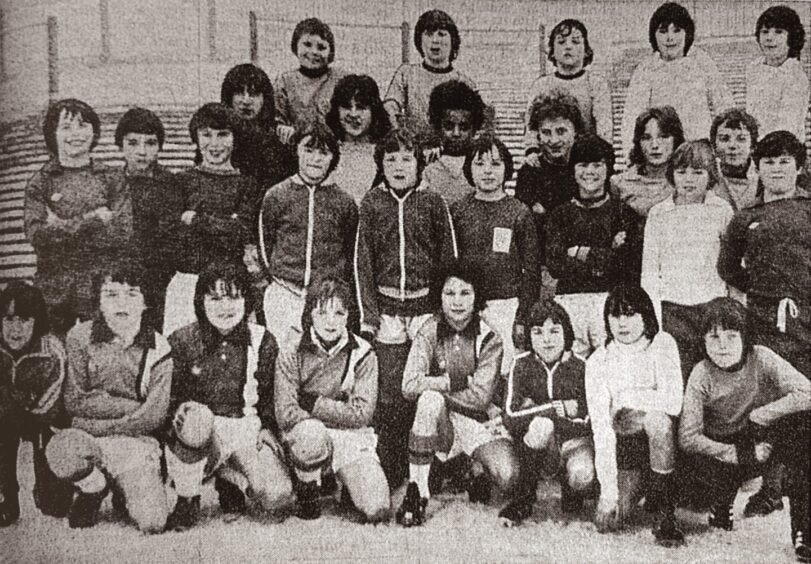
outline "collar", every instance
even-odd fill
[[[453,67],[450,63],[446,68],[442,69],[438,69],[434,67],[428,66],[424,60],[422,63],[422,68],[431,73],[436,74],[447,74],[453,71]]]
[[[228,170],[218,169],[207,167],[204,163],[200,163],[193,168],[198,171],[202,173],[217,176],[239,176],[240,172],[235,168]]]
[[[556,70],[554,74],[555,77],[562,80],[573,80],[577,79],[581,77],[586,74],[586,69],[584,68],[574,74],[570,75],[565,75],[561,74]]]
[[[157,163],[153,163],[147,170],[141,173],[131,173],[126,165],[124,171],[124,175],[128,178],[132,179],[147,178],[152,179],[158,177],[160,173],[159,169],[159,165]]]
[[[43,351],[42,337],[36,339],[32,339],[25,347],[18,351],[12,351],[0,336],[0,352],[10,357],[15,363],[25,356],[32,354],[39,353]]]
[[[298,186],[309,189],[316,189],[324,185],[326,178],[320,183],[316,184],[310,184],[305,181],[297,172],[292,178],[292,182]]]
[[[66,168],[60,164],[58,157],[51,157],[49,161],[43,166],[43,171],[53,175],[60,175],[66,172],[77,171],[87,171],[94,172],[103,167],[95,162],[93,158],[90,159],[89,165],[76,168]]]
[[[244,317],[240,322],[231,332],[226,335],[222,335],[216,328],[207,321],[199,322],[201,340],[206,351],[210,352],[217,349],[220,344],[227,343],[239,347],[250,341],[250,338],[247,320]]]
[[[330,69],[328,65],[318,69],[310,69],[303,67],[299,67],[298,71],[304,76],[311,79],[316,78],[323,76],[328,73]]]
[[[337,344],[328,351],[323,348],[312,327],[308,330],[303,332],[299,346],[300,348],[314,352],[321,352],[326,353],[329,357],[333,356],[345,348],[347,348],[351,351],[359,346],[354,334],[347,330],[345,334],[340,338]]]
[[[469,322],[464,329],[458,331],[450,325],[442,314],[440,314],[437,326],[437,338],[444,339],[452,336],[459,335],[469,338],[474,339],[478,336],[481,330],[480,323],[480,313],[474,312]]]
[[[610,198],[608,193],[604,191],[604,193],[601,197],[594,199],[586,200],[582,199],[578,196],[575,196],[572,201],[579,207],[586,209],[590,209],[597,208],[607,203]]]
[[[112,343],[116,337],[115,333],[110,328],[100,313],[92,321],[90,340],[91,343]],[[155,348],[155,338],[154,333],[151,329],[148,323],[143,316],[139,331],[130,346],[138,346],[145,349]]]

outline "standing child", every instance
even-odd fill
[[[279,356],[275,381],[275,407],[279,425],[297,477],[298,516],[305,519],[320,517],[319,499],[323,473],[334,473],[343,485],[351,503],[362,513],[363,520],[372,523],[388,519],[391,510],[388,485],[375,450],[377,438],[371,424],[377,398],[378,376],[376,355],[368,342],[350,332],[348,325],[353,302],[350,287],[341,281],[328,277],[312,284],[308,289],[302,321],[303,331],[300,340],[289,343]]]
[[[604,532],[622,527],[643,493],[642,484],[646,482],[646,507],[657,510],[658,518],[653,531],[658,543],[668,546],[682,544],[684,536],[677,523],[674,515],[677,487],[674,477],[676,450],[676,419],[681,411],[683,386],[677,346],[670,334],[660,331],[651,300],[642,288],[635,286],[618,286],[608,295],[604,310],[606,344],[597,350],[586,362],[586,397],[593,428],[596,474],[600,484],[600,495],[595,516],[597,531]],[[642,473],[648,474],[643,482]]]
[[[373,186],[377,176],[377,168],[374,157],[375,146],[388,132],[390,127],[386,113],[382,103],[376,82],[370,76],[353,74],[342,78],[336,86],[326,118],[326,122],[340,142],[341,158],[332,176],[331,180],[341,189],[352,197],[358,205]]]
[[[409,422],[401,391],[402,375],[410,344],[423,324],[430,318],[434,308],[430,290],[433,278],[456,254],[456,244],[448,206],[440,195],[425,189],[421,182],[424,163],[423,154],[415,137],[406,130],[393,130],[378,144],[375,153],[378,175],[383,182],[367,193],[361,205],[355,260],[355,274],[360,312],[361,331],[374,340],[380,366],[380,391],[376,416],[376,426],[380,434],[380,451],[384,469],[392,485],[396,486],[405,476],[407,449],[406,439]]]
[[[514,342],[524,343],[524,326],[521,321],[539,295],[540,287],[537,234],[531,212],[525,205],[505,193],[504,184],[513,174],[512,156],[502,141],[489,135],[484,135],[474,141],[466,156],[463,168],[466,179],[477,190],[455,204],[451,210],[459,247],[459,257],[474,265],[482,276],[481,289],[486,304],[481,316],[501,337],[504,350],[501,372],[505,376],[510,369],[515,351]]]
[[[525,114],[525,147],[528,160],[533,160],[533,166],[539,166],[539,149],[537,136],[529,126],[532,108],[536,98],[548,96],[554,92],[563,92],[572,96],[576,99],[584,122],[585,132],[597,135],[605,139],[612,139],[611,97],[607,83],[587,68],[593,60],[594,54],[589,43],[587,29],[583,23],[575,19],[564,19],[551,30],[548,41],[548,58],[556,68],[553,74],[540,77],[531,85],[528,105]]]
[[[558,280],[555,300],[565,308],[571,317],[575,336],[574,353],[584,359],[605,341],[605,324],[600,314],[608,291],[618,283],[638,281],[640,238],[637,221],[632,209],[608,196],[606,188],[613,168],[613,149],[609,143],[597,137],[587,136],[575,141],[570,159],[578,189],[576,197],[554,210],[550,215],[546,228],[546,252],[549,270]]]
[[[270,284],[265,292],[263,305],[267,327],[282,344],[291,328],[299,329],[305,298],[304,290],[310,282],[328,274],[346,281],[352,281],[352,261],[359,212],[352,198],[326,179],[338,164],[340,154],[337,140],[325,125],[317,123],[309,129],[297,134],[295,140],[299,173],[266,190],[259,217],[259,250]]]
[[[291,50],[298,59],[300,68],[287,71],[276,77],[274,81],[275,101],[278,122],[277,133],[282,143],[290,143],[295,133],[301,133],[311,127],[317,122],[323,123],[330,106],[330,101],[336,84],[345,73],[341,70],[330,66],[335,57],[335,42],[333,33],[329,26],[317,18],[308,18],[299,22],[294,29],[291,41]]]
[[[667,178],[675,187],[675,195],[651,208],[646,224],[643,242],[641,285],[650,296],[663,329],[674,337],[678,345],[685,384],[694,365],[702,359],[701,345],[698,341],[705,306],[711,299],[727,295],[726,283],[718,276],[717,267],[721,238],[733,214],[731,206],[712,191],[718,182],[718,171],[715,156],[708,141],[687,141],[678,148],[668,166]]]
[[[762,136],[781,129],[790,132],[802,142],[805,138],[805,127],[809,101],[809,80],[799,59],[805,42],[805,30],[799,16],[793,9],[786,6],[772,6],[763,12],[757,20],[755,36],[764,58],[749,63],[746,69],[746,110],[757,120]]]
[[[510,502],[499,514],[506,526],[516,525],[531,515],[533,505],[536,500],[537,482],[542,472],[554,476],[561,472],[561,509],[565,514],[582,510],[583,499],[595,483],[594,453],[588,419],[585,392],[585,363],[571,353],[574,336],[569,316],[561,306],[551,301],[537,302],[523,320],[529,331],[525,341],[526,352],[516,357],[508,378],[503,417],[504,424],[510,432],[520,463],[520,480]]]
[[[759,180],[756,167],[752,159],[752,151],[758,140],[759,126],[754,117],[741,109],[733,108],[722,113],[714,119],[710,132],[710,139],[720,164],[721,176],[713,191],[729,203],[735,211],[752,206],[756,203],[759,190]]]

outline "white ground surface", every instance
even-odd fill
[[[653,563],[658,562],[723,562],[772,563],[795,562],[790,543],[788,509],[764,518],[743,519],[740,515],[749,492],[739,494],[735,507],[735,529],[731,532],[709,531],[705,515],[680,511],[679,515],[687,533],[687,546],[670,550],[654,544],[649,521],[642,510],[628,529],[618,534],[599,535],[590,521],[592,507],[589,503],[579,520],[564,522],[558,509],[558,486],[545,484],[531,520],[515,530],[502,528],[497,517],[498,505],[470,505],[463,495],[440,495],[429,502],[429,521],[421,528],[405,529],[396,525],[360,525],[344,519],[332,502],[325,503],[322,519],[307,522],[292,516],[280,524],[243,517],[226,523],[219,512],[213,487],[207,487],[203,499],[205,519],[196,529],[186,532],[146,536],[137,532],[132,525],[114,518],[107,498],[99,525],[89,530],[71,530],[66,521],[42,516],[35,510],[30,492],[32,483],[31,450],[27,444],[21,451],[21,519],[15,526],[0,530],[0,563],[56,562],[87,563],[152,562],[351,562],[366,563],[413,562],[424,563],[447,562],[569,562],[581,564],[591,562]],[[398,505],[403,492],[396,492],[394,503]]]

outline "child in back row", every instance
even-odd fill
[[[753,116],[737,107],[726,111],[716,117],[713,121],[710,132],[710,141],[720,164],[720,178],[713,191],[731,205],[734,211],[750,207],[756,203],[759,190],[759,180],[756,167],[752,159],[752,150],[757,144],[759,132],[758,123]]]

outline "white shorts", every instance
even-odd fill
[[[214,416],[214,437],[217,453],[218,465],[223,463],[235,452],[249,448],[258,449],[258,439],[261,423],[256,415],[233,418],[218,416]]]
[[[436,456],[443,461],[453,458],[463,453],[470,456],[480,447],[491,442],[509,437],[504,428],[489,422],[484,423],[450,410],[448,416],[453,429],[453,443],[448,453],[437,452]]]
[[[290,336],[291,332],[301,332],[301,319],[304,308],[305,297],[303,293],[298,293],[286,285],[274,280],[268,286],[265,291],[263,303],[263,308],[265,316],[266,326],[280,344],[286,341]]]
[[[368,459],[379,461],[377,453],[377,436],[371,427],[356,429],[338,429],[326,428],[333,446],[332,461],[332,470],[337,473],[343,468],[362,459]]]
[[[95,441],[101,450],[102,454],[102,464],[107,472],[114,478],[134,470],[149,471],[150,467],[159,468],[161,451],[158,441],[151,437],[142,436],[138,437],[132,437],[120,435],[102,437],[96,437]]]
[[[606,334],[605,322],[603,314],[607,293],[582,293],[580,294],[566,294],[555,296],[555,301],[564,308],[569,315],[572,323],[575,341],[571,350],[579,357],[585,360],[596,349],[605,344]]]
[[[413,341],[416,335],[425,322],[431,318],[432,314],[426,314],[415,316],[406,316],[381,314],[380,319],[380,326],[377,332],[376,340],[383,344],[404,344],[409,341]]]
[[[481,314],[485,322],[502,338],[503,356],[501,367],[501,374],[505,375],[509,373],[515,353],[515,347],[513,341],[513,328],[519,304],[518,297],[487,301],[484,309]]]
[[[197,321],[194,306],[194,296],[198,275],[177,272],[167,286],[165,301],[163,335],[168,336],[176,330]]]

